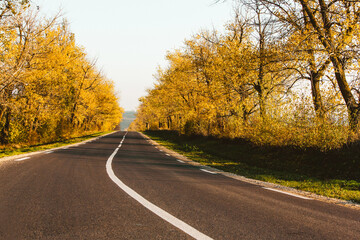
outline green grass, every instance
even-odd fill
[[[65,139],[50,143],[27,146],[20,147],[16,146],[8,146],[1,148],[0,149],[0,158],[5,157],[17,155],[27,153],[44,150],[50,149],[80,142],[93,138],[107,134],[112,132],[113,131],[110,131],[106,132],[100,132],[73,138]]]
[[[145,134],[160,144],[202,164],[250,178],[278,184],[310,192],[329,197],[360,203],[360,148],[358,143],[335,150],[324,152],[318,149],[298,149],[290,147],[271,147],[257,146],[243,139],[221,139],[198,136],[187,136],[183,135],[179,136],[177,132],[171,131],[146,131]]]

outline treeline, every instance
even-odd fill
[[[70,32],[68,23],[58,15],[51,18],[45,18],[41,16],[38,8],[31,6],[28,1],[18,0],[1,0],[0,5],[0,144],[4,145],[13,144],[27,144],[42,143],[92,132],[111,130],[121,121],[122,110],[119,106],[117,97],[114,91],[113,82],[106,78],[100,71],[96,69],[95,62],[88,59],[85,50],[76,44],[74,34]]]
[[[159,69],[156,75],[157,83],[141,101],[136,120],[131,127],[138,130],[153,129],[167,129],[176,130],[181,133],[232,138],[246,138],[258,144],[271,145],[291,145],[303,148],[314,147],[325,149],[336,148],[359,138],[359,124],[360,114],[359,47],[360,33],[359,29],[360,1],[327,0],[295,0],[291,1],[273,0],[242,0],[233,20],[226,25],[224,31],[203,31],[186,41],[184,46],[167,54],[168,66]]]

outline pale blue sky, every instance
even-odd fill
[[[182,46],[185,38],[189,38],[203,29],[222,29],[224,24],[231,19],[234,4],[229,0],[224,3],[213,4],[215,0],[101,0],[32,0],[35,4],[40,5],[42,12],[51,15],[61,8],[64,15],[70,22],[71,29],[75,34],[78,44],[85,47],[88,54],[93,58],[98,58],[98,68],[102,69],[106,76],[114,81],[117,90],[120,94],[120,105],[126,110],[135,110],[139,104],[138,99],[146,94],[146,89],[152,87],[154,82],[153,74],[155,74],[158,65],[165,65],[164,59],[166,52]]]

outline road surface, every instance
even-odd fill
[[[311,199],[305,199],[277,192],[217,174],[205,171],[199,166],[188,165],[161,151],[151,144],[137,132],[118,132],[85,144],[34,155],[29,158],[13,160],[0,163],[0,239],[194,239],[360,239],[360,211]]]

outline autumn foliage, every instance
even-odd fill
[[[314,0],[308,1],[296,0],[292,1],[272,0],[242,0],[239,10],[232,21],[228,23],[222,31],[203,31],[186,41],[184,46],[167,54],[168,66],[159,69],[155,76],[157,81],[153,89],[148,90],[148,95],[140,99],[141,105],[138,110],[137,118],[131,128],[140,130],[153,129],[167,129],[176,130],[180,133],[231,138],[246,138],[257,144],[264,145],[294,146],[303,148],[314,147],[325,150],[339,147],[358,139],[360,112],[359,49],[360,31],[359,27],[360,1],[336,1]]]
[[[31,144],[48,142],[71,136],[79,135],[89,132],[111,130],[120,122],[122,111],[118,104],[118,99],[114,91],[113,83],[103,75],[100,71],[96,69],[95,62],[88,59],[85,50],[76,44],[75,37],[70,31],[67,22],[58,16],[47,18],[41,17],[38,9],[31,7],[27,1],[8,1],[0,1],[0,109],[0,142],[4,145],[19,143]]]

